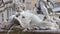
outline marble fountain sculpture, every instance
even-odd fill
[[[17,26],[18,26],[17,28],[19,28],[19,27],[22,28],[23,30],[21,31],[32,30],[55,30],[59,29],[59,25],[57,25],[57,24],[53,22],[52,24],[52,22],[48,20],[44,20],[43,22],[43,20],[45,16],[44,15],[40,15],[40,17],[34,14],[29,12],[30,11],[26,11],[24,12],[23,10],[22,12],[18,13],[20,14],[14,15],[10,17],[10,21],[12,21],[16,24],[17,23],[21,24],[19,26],[18,25],[15,25],[15,28]],[[13,25],[8,32],[7,34],[9,34],[10,31],[13,27],[14,29],[14,27]],[[16,16],[18,15],[18,17]],[[16,23],[16,21],[17,21],[17,22]]]
[[[60,5],[55,3],[57,3],[56,0],[51,1],[53,0],[38,0],[35,6],[36,6],[35,9],[35,13],[36,13],[40,12],[44,14],[45,16],[46,14],[46,16],[50,21],[52,18],[52,22],[54,19],[56,22],[60,22],[60,21],[59,17],[56,16],[56,12],[60,11],[60,9],[59,11],[60,7],[57,5]],[[37,7],[42,7],[40,8]],[[56,9],[56,10],[55,11],[55,9]],[[41,11],[42,11],[43,12],[41,12]],[[40,14],[41,13],[39,13],[39,14]],[[52,13],[52,14],[51,15],[51,13]]]
[[[20,7],[16,6],[15,11],[18,11],[16,12],[17,13],[9,17],[9,20],[7,21],[9,24],[7,25],[7,27],[11,26],[10,29],[7,34],[9,34],[10,30],[13,29],[15,26],[16,28],[20,28],[21,29],[22,28],[22,31],[26,31],[26,30],[56,30],[59,29],[59,27],[60,25],[56,23],[57,22],[59,23],[60,22],[60,19],[56,18],[54,15],[56,15],[52,12],[53,6],[52,7],[49,5],[49,2],[47,2],[47,0],[43,1],[43,0],[38,0],[37,4],[36,4],[36,8],[35,11],[31,12],[27,10],[25,11],[20,8]],[[53,16],[50,16],[50,12],[52,12],[52,14]],[[41,14],[40,13],[38,14],[38,12],[40,12],[41,11]],[[19,3],[16,3],[18,5]],[[13,3],[15,3],[14,1]],[[6,2],[5,4],[7,4]],[[10,7],[10,5],[8,7]],[[10,25],[8,26],[8,25]],[[18,2],[18,1],[17,2]],[[48,4],[47,3],[48,3]],[[6,5],[5,5],[6,6]],[[17,9],[16,8],[17,8]],[[3,9],[4,10],[4,9]],[[6,10],[6,9],[5,9]],[[7,9],[8,10],[8,9]],[[37,12],[38,11],[38,12]]]
[[[11,16],[9,20],[10,22],[14,22],[14,24],[16,19],[17,22],[16,23],[18,22],[20,25],[22,29],[23,27],[23,30],[27,29],[31,30],[31,29],[35,30],[34,29],[40,30],[38,29],[46,30],[44,29],[51,30],[55,30],[59,29],[59,25],[55,22],[59,22],[60,20],[60,19],[55,19],[57,18],[53,16],[55,15],[52,16],[51,17],[48,9],[52,9],[49,11],[52,11],[53,7],[50,7],[49,3],[48,5],[47,6],[46,1],[48,3],[47,1],[39,0],[38,1],[39,4],[37,5],[38,7],[41,6],[41,10],[43,13],[44,14],[40,14],[36,13],[38,14],[31,13],[30,11],[18,10],[21,12],[17,12],[17,14]],[[21,9],[21,8],[20,7],[20,9]],[[16,25],[17,24],[15,24],[15,25]]]
[[[2,24],[1,22],[2,26],[1,28],[6,28],[4,27],[11,24],[9,23],[6,21],[10,19],[8,18],[16,13],[16,9],[19,4],[18,2],[20,1],[16,0],[18,1],[14,0],[0,0],[0,13],[4,14],[3,15],[4,20]],[[7,22],[8,24],[5,23]],[[7,16],[7,14],[8,14],[8,15]],[[2,16],[2,15],[1,14],[1,16]],[[1,18],[1,20],[2,20],[2,19]],[[8,28],[7,27],[7,29],[8,29]]]

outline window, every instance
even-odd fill
[[[60,15],[59,18],[60,20]]]
[[[25,0],[23,0],[23,3],[25,3]]]
[[[4,20],[4,16],[2,12],[2,23]]]
[[[2,21],[2,13],[0,13],[0,24]]]
[[[21,0],[20,1],[21,3]]]

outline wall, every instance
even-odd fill
[[[55,0],[58,2],[60,2],[60,0]]]
[[[32,0],[31,6],[31,10],[33,10],[36,0]]]

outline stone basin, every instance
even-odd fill
[[[28,30],[20,33],[19,34],[60,34],[60,30],[29,30],[31,31]],[[7,34],[7,30],[2,30],[1,29],[0,34]],[[18,34],[18,32],[19,31],[11,31],[10,34]]]

